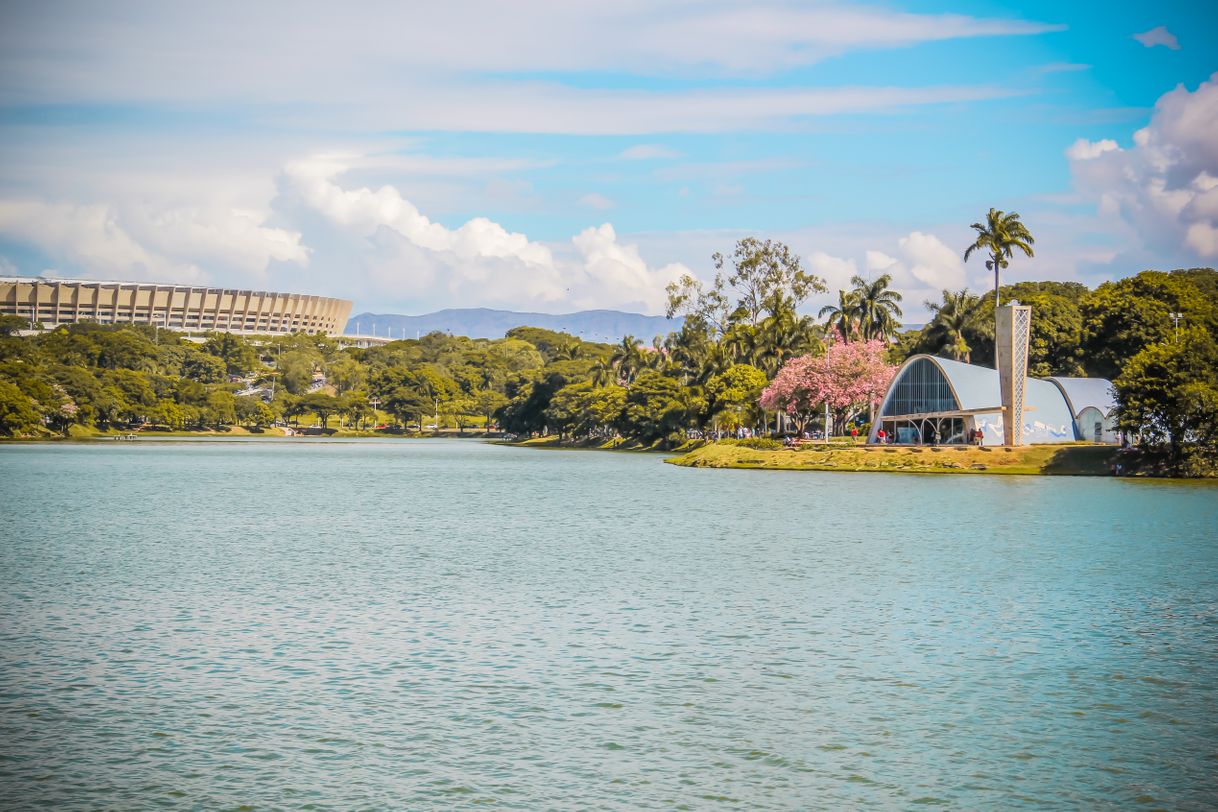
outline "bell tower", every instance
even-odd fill
[[[997,370],[999,377],[1003,417],[1004,445],[1011,446],[1023,445],[1024,409],[1031,316],[1031,307],[1014,304],[995,308],[995,353]]]

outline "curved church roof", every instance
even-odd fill
[[[915,355],[902,365],[887,392],[879,413],[886,417],[908,414],[940,414],[951,412],[990,413],[985,422],[1001,421],[1001,395],[998,375],[995,369],[928,355]],[[1064,378],[1047,380],[1028,377],[1025,389],[1024,435],[1030,442],[1061,442],[1075,439],[1075,418],[1084,407],[1095,406],[1107,414],[1113,409],[1109,382],[1099,379]]]
[[[894,383],[899,380],[906,370],[921,358],[933,364],[943,373],[956,397],[957,404],[956,409],[963,411],[987,410],[1001,406],[1001,393],[997,371],[990,367],[975,365],[936,356],[921,354],[908,359],[894,378]],[[1046,380],[1029,377],[1025,395],[1025,402],[1029,407],[1057,409],[1061,395],[1058,387]],[[1105,388],[1110,386],[1109,382],[1098,379],[1057,379],[1059,380],[1090,384],[1099,381]],[[1084,398],[1083,405],[1093,405],[1092,399]],[[1082,395],[1084,388],[1079,386],[1078,390]],[[1072,411],[1072,418],[1078,411]]]
[[[1091,378],[1050,377],[1046,380],[1053,382],[1062,392],[1076,418],[1086,407],[1095,407],[1105,416],[1111,415],[1117,406],[1111,382],[1105,379]]]
[[[994,369],[929,355],[920,355],[910,359],[910,363],[919,358],[924,358],[937,366],[944,374],[956,395],[959,409],[965,411],[991,408],[1002,403],[998,377]]]

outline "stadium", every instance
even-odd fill
[[[240,334],[279,334],[296,333],[338,335],[344,330],[352,308],[352,301],[304,294],[201,287],[169,284],[95,281],[23,277],[0,278],[0,314],[19,316],[47,328],[79,322],[148,324],[185,332],[219,331]]]

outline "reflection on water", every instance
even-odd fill
[[[1211,486],[1075,479],[740,472],[673,468],[651,455],[532,451],[444,441],[141,443],[0,447],[0,500],[5,512],[0,551],[0,793],[6,805],[66,808],[454,808],[485,801],[514,808],[893,808],[925,803],[959,808],[1110,807],[1205,808],[1218,796],[1218,490]]]

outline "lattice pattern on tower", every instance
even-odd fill
[[[1028,353],[1030,338],[1031,309],[1026,307],[1016,307],[1013,314],[1014,318],[1013,331],[1014,356],[1013,360],[1014,380],[1012,411],[1011,417],[1015,428],[1015,441],[1019,442],[1023,434],[1025,393],[1027,377]]]

